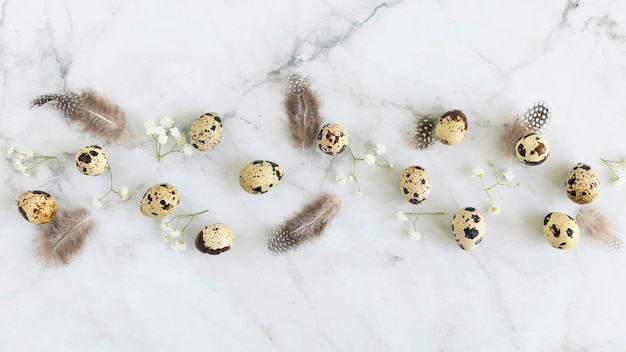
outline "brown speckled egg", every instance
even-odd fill
[[[456,241],[460,248],[467,251],[470,251],[477,247],[482,241],[486,231],[486,222],[482,213],[474,207],[467,207],[462,209],[461,209],[454,215],[452,223],[452,230]]]
[[[206,226],[197,236],[195,240],[195,247],[201,252],[214,255],[217,255],[229,250],[232,246],[234,241],[234,234],[232,230],[224,224],[218,223]]]
[[[100,146],[94,145],[83,147],[78,151],[75,157],[75,161],[78,171],[86,175],[93,176],[99,175],[107,169],[108,165],[108,157],[105,151]]]
[[[253,194],[259,194],[266,193],[277,185],[281,180],[284,174],[283,168],[271,161],[256,160],[247,164],[240,170],[239,181],[241,187],[247,192]]]
[[[429,173],[423,168],[419,166],[409,166],[402,172],[400,179],[400,189],[406,200],[413,204],[419,204],[427,199],[431,191],[432,183]]]
[[[455,145],[461,142],[466,136],[468,127],[466,115],[460,110],[453,110],[445,113],[441,117],[437,122],[435,126],[435,133],[438,139],[445,145]]]
[[[587,164],[582,162],[577,164],[568,172],[565,183],[565,189],[568,197],[574,202],[578,204],[587,204],[592,202],[596,198],[599,193],[600,187],[600,181],[595,171]]]
[[[544,162],[548,158],[550,151],[549,142],[542,136],[535,133],[531,133],[519,139],[515,146],[515,151],[517,159],[523,163],[529,165],[538,165]]]
[[[324,126],[322,128],[319,132],[317,137],[319,148],[325,153],[331,155],[336,155],[341,153],[348,147],[349,143],[349,136],[347,130],[339,124],[332,123]]]
[[[579,227],[574,219],[570,216],[566,214],[557,212],[551,212],[544,217],[543,228],[543,233],[546,239],[554,248],[561,249],[568,249],[574,247],[578,242],[580,235]]]
[[[194,121],[189,130],[189,140],[191,145],[195,148],[201,151],[207,151],[216,147],[221,141],[223,134],[223,127],[221,119],[217,113],[211,112],[202,115]]]
[[[152,186],[143,196],[140,206],[141,211],[144,216],[152,218],[159,218],[167,215],[173,212],[179,203],[180,201],[179,191],[172,185],[167,183],[163,183]]]
[[[42,224],[47,223],[53,220],[57,213],[57,204],[55,199],[48,193],[36,190],[34,191],[27,191],[20,195],[17,201],[17,207],[22,216],[28,221],[34,224]]]

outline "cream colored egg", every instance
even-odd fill
[[[274,188],[281,180],[284,175],[284,170],[277,164],[271,161],[257,160],[247,164],[240,170],[239,181],[241,187],[247,192],[253,194],[262,194],[267,192]]]
[[[195,120],[191,126],[189,132],[189,143],[195,148],[201,151],[207,151],[216,147],[221,141],[223,134],[223,125],[221,119],[217,113],[212,112],[204,114]]]
[[[144,216],[152,218],[159,218],[167,215],[173,212],[179,203],[180,201],[180,196],[178,190],[172,184],[165,183],[155,185],[148,189],[142,198],[140,206],[140,210]]]
[[[232,247],[234,240],[234,232],[225,224],[218,223],[206,226],[197,236],[195,240],[195,245],[198,250],[204,253],[215,255],[228,251]]]
[[[550,152],[550,147],[548,141],[543,136],[533,133],[520,138],[515,145],[515,151],[517,159],[523,163],[529,165],[539,165],[546,161]]]
[[[467,119],[464,113],[460,110],[453,110],[445,113],[441,117],[437,122],[435,126],[435,134],[440,141],[446,145],[455,145],[461,143],[467,134],[468,126]]]
[[[543,233],[546,239],[554,248],[561,249],[569,249],[575,246],[579,240],[580,234],[579,228],[575,220],[570,216],[566,214],[557,212],[553,212],[546,215],[543,224]]]
[[[432,186],[432,181],[428,172],[420,166],[408,166],[402,173],[400,179],[400,190],[407,201],[413,204],[419,204],[425,201],[430,194]]]
[[[102,174],[108,168],[108,156],[104,150],[99,146],[95,145],[87,146],[81,149],[76,153],[75,162],[78,171],[86,175],[95,176]]]
[[[332,123],[324,126],[322,128],[319,132],[317,137],[319,148],[325,153],[331,155],[336,155],[342,153],[349,145],[349,136],[347,130],[339,124]]]
[[[20,195],[17,201],[17,206],[20,213],[26,220],[34,224],[44,224],[53,220],[57,213],[57,201],[49,194],[42,191],[35,190],[25,192]]]
[[[467,207],[459,210],[454,216],[452,222],[452,231],[456,241],[460,248],[467,251],[470,251],[477,247],[482,241],[486,231],[486,222],[482,213],[474,207]]]
[[[568,173],[566,177],[565,186],[566,193],[570,200],[578,204],[586,204],[590,203],[598,196],[600,188],[600,180],[596,173],[591,167],[590,165],[581,162],[575,165]]]

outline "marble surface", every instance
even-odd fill
[[[609,215],[623,234],[626,187],[615,186],[599,158],[626,158],[624,106],[626,87],[626,3],[617,1],[322,1],[65,1],[5,0],[0,3],[0,131],[2,154],[0,201],[0,351],[163,351],[200,349],[232,351],[626,351],[626,260],[623,252],[611,252],[583,237],[574,249],[558,252],[545,241],[540,229],[544,215],[554,210],[574,215],[582,208],[566,198],[563,185],[566,172],[580,160],[593,165],[603,186],[593,205]],[[352,150],[363,157],[377,143],[387,144],[386,160],[396,165],[393,169],[357,164],[363,195],[357,196],[355,184],[337,185],[335,175],[350,173],[350,156],[329,157],[316,150],[300,151],[292,147],[282,104],[288,75],[296,72],[310,77],[320,98],[323,121],[340,123],[350,131]],[[96,226],[79,257],[67,267],[44,269],[33,254],[36,228],[22,219],[14,204],[20,193],[35,188],[56,196],[60,208],[79,206],[90,208]],[[128,129],[134,136],[110,144],[82,131],[51,108],[29,109],[29,102],[39,94],[93,88],[121,105],[128,114]],[[344,201],[340,214],[320,239],[284,256],[270,256],[263,244],[271,227],[285,220],[322,192],[336,193]],[[198,115],[212,110],[223,116],[225,133],[221,144],[211,152],[169,155],[157,164],[150,136],[144,135],[144,122],[170,116],[185,130]],[[512,117],[540,99],[548,103],[554,117],[544,133],[552,145],[552,154],[542,166],[528,167],[504,157],[497,140]],[[520,188],[500,187],[494,191],[502,210],[499,216],[487,216],[487,232],[481,245],[470,253],[458,249],[449,230],[452,216],[462,206],[486,209],[488,199],[471,170],[483,166],[489,181],[489,161],[514,172]],[[182,194],[178,214],[208,209],[187,228],[188,250],[172,252],[156,220],[142,217],[138,204],[147,187],[163,182],[175,184]],[[416,151],[403,133],[416,114],[439,113],[454,108],[462,109],[469,118],[469,134],[461,144]],[[96,142],[108,150],[116,187],[128,186],[132,198],[126,202],[110,195],[98,209],[91,200],[108,190],[107,176],[86,177],[75,170],[72,157],[79,148]],[[237,180],[240,167],[255,159],[273,160],[285,168],[285,178],[274,190],[259,197],[242,192]],[[398,179],[403,168],[413,164],[424,166],[434,179],[430,198],[419,207],[407,203],[399,192]],[[193,248],[193,237],[205,224],[227,223],[236,234],[233,249],[218,256],[204,255]],[[6,150],[11,146],[57,156],[25,177],[15,170]],[[446,211],[444,216],[422,217],[417,224],[423,238],[416,242],[406,236],[411,224],[398,222],[393,215],[397,211]]]

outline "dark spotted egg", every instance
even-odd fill
[[[180,201],[180,196],[178,190],[173,185],[166,183],[161,183],[153,186],[147,190],[141,201],[140,208],[143,215],[152,218],[159,218],[167,215],[173,212],[179,203]]]
[[[221,119],[217,113],[212,112],[204,114],[195,120],[191,126],[189,132],[189,140],[191,145],[195,148],[201,151],[207,151],[216,147],[221,141],[223,134],[223,127]]]
[[[75,163],[78,170],[85,175],[94,176],[100,175],[102,173],[108,168],[108,156],[104,150],[99,146],[95,145],[90,146],[87,146],[79,150],[76,154],[75,159]]]
[[[217,255],[229,250],[232,246],[234,241],[234,233],[227,225],[220,223],[207,225],[203,230],[198,233],[195,240],[195,246],[201,252],[213,255]]]
[[[239,182],[242,189],[251,194],[263,194],[274,188],[281,180],[284,174],[284,170],[277,164],[271,161],[257,160],[245,165],[240,171]]]
[[[546,239],[554,248],[561,249],[568,249],[574,247],[578,242],[580,235],[579,227],[574,219],[570,216],[566,214],[557,212],[551,212],[544,217],[543,228],[543,233]]]
[[[349,145],[349,137],[348,133],[346,129],[340,125],[335,123],[324,125],[318,134],[317,139],[320,150],[327,154],[332,155],[336,155],[342,153]]]
[[[570,200],[578,204],[587,204],[592,202],[596,198],[599,193],[600,185],[600,181],[595,171],[587,164],[582,162],[575,165],[567,174],[565,182],[565,187],[566,193]]]
[[[466,137],[468,126],[467,119],[464,113],[460,110],[452,110],[444,113],[435,125],[435,133],[438,139],[445,145],[455,145],[460,143]]]
[[[402,173],[400,177],[400,190],[407,201],[413,204],[419,204],[425,201],[430,194],[432,183],[431,177],[427,171],[420,166],[408,166]]]
[[[57,213],[57,201],[49,194],[42,191],[35,190],[33,191],[27,191],[20,195],[17,201],[17,206],[20,213],[28,222],[35,224],[44,224],[53,220]]]
[[[467,207],[459,210],[454,216],[452,222],[452,231],[456,241],[460,248],[467,251],[470,251],[477,247],[482,242],[486,229],[486,222],[482,213],[474,207]]]
[[[550,147],[548,141],[541,135],[535,133],[531,133],[521,138],[516,142],[515,149],[516,156],[518,160],[527,165],[539,165],[546,161],[550,152]]]

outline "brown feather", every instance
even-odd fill
[[[341,199],[334,195],[328,194],[324,194],[305,206],[301,211],[276,228],[267,241],[267,248],[272,254],[277,255],[296,248],[310,241],[319,237],[330,223],[334,219],[341,207]]]
[[[73,92],[69,92],[57,94],[48,94],[37,97],[31,104],[31,107],[38,107],[50,102],[53,108],[61,111],[71,121],[81,123],[85,131],[101,137],[109,141],[114,141],[120,138],[126,130],[127,119],[124,110],[119,106],[115,104],[105,97],[90,89],[86,89],[80,95]]]
[[[319,107],[318,97],[310,88],[310,83],[308,79],[303,79],[299,74],[294,74],[289,77],[289,88],[287,92],[284,104],[288,117],[290,132],[294,145],[298,148],[303,149],[310,149],[316,142],[316,138],[321,126],[322,120],[318,113]]]
[[[501,139],[501,147],[507,157],[511,158],[515,158],[515,146],[518,140],[523,137],[532,132],[527,126],[527,125],[523,123],[516,117],[512,124],[507,125]]]
[[[616,235],[614,227],[610,220],[605,216],[596,208],[583,208],[578,212],[577,221],[581,229],[586,233],[588,237],[601,243],[609,249],[615,251],[621,250],[623,246],[622,240]]]
[[[85,208],[76,208],[64,211],[49,223],[40,226],[38,236],[36,240],[37,245],[36,252],[37,257],[47,266],[52,266],[67,265],[79,254],[83,247],[85,240],[89,237],[92,232],[94,224],[89,211]]]

